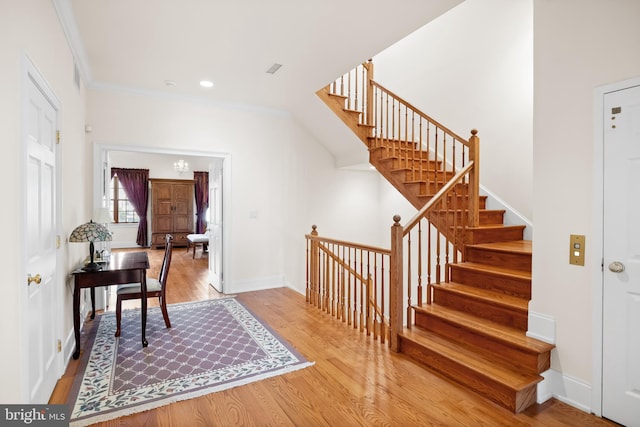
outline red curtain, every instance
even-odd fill
[[[209,176],[208,172],[202,172],[194,171],[195,190],[196,214],[196,234],[205,234],[207,223],[206,213],[209,206]]]
[[[147,222],[147,214],[149,183],[149,169],[143,169],[111,168],[111,179],[115,175],[117,175],[119,182],[122,186],[130,202],[140,219],[137,236],[136,243],[141,246],[147,246],[148,229]]]

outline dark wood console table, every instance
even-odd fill
[[[74,359],[78,359],[80,352],[80,289],[85,288],[90,288],[92,301],[92,320],[95,315],[95,288],[100,286],[133,283],[141,283],[141,295],[142,347],[148,346],[146,338],[147,290],[146,283],[146,271],[149,267],[147,252],[139,251],[137,252],[121,252],[112,254],[109,262],[101,265],[103,269],[96,271],[85,271],[80,268],[72,272],[74,276],[74,291],[73,300],[75,344]]]

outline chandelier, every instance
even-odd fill
[[[180,173],[182,174],[184,172],[188,172],[189,168],[189,163],[181,159],[174,163],[174,169]]]

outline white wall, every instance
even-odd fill
[[[25,53],[44,77],[61,103],[59,115],[59,127],[62,133],[62,141],[59,148],[62,177],[61,201],[62,206],[61,253],[66,273],[83,257],[87,249],[85,245],[70,245],[65,241],[73,228],[89,218],[90,206],[87,202],[91,189],[91,182],[85,179],[90,176],[91,156],[83,142],[84,98],[82,87],[79,91],[74,84],[73,59],[51,2],[32,0],[3,0],[0,4],[0,91],[0,129],[4,166],[0,174],[4,186],[1,219],[5,226],[4,235],[6,243],[2,250],[3,279],[0,303],[0,320],[4,350],[0,354],[0,403],[23,403],[27,401],[23,363],[28,357],[21,346],[23,335],[21,296],[26,291],[25,250],[22,233],[24,160],[22,156],[22,60]],[[60,305],[55,307],[66,332],[72,328],[72,289],[69,283],[59,283],[58,293]],[[67,336],[58,337],[64,341]]]
[[[372,214],[371,206],[377,202],[379,181],[374,173],[335,170],[333,157],[307,133],[286,113],[261,109],[239,108],[140,94],[89,90],[87,118],[93,129],[89,140],[112,145],[127,145],[228,153],[231,160],[230,218],[225,219],[224,226],[230,229],[230,271],[225,272],[226,291],[239,292],[280,284],[288,285],[302,292],[305,286],[304,235],[310,232],[312,224],[318,224],[320,234],[368,243],[370,230],[376,228],[377,215]],[[249,217],[252,210],[258,214],[256,218]]]
[[[593,408],[589,398],[592,385],[600,380],[591,376],[594,363],[592,344],[594,337],[592,328],[594,304],[592,290],[601,284],[590,274],[601,262],[601,249],[591,244],[599,238],[590,233],[594,225],[594,163],[602,160],[594,157],[594,111],[594,89],[599,86],[640,76],[640,27],[637,23],[640,13],[640,2],[633,0],[602,1],[598,0],[566,0],[562,1],[534,0],[534,63],[535,102],[534,107],[534,206],[535,228],[534,233],[533,298],[529,310],[555,318],[556,349],[553,353],[552,369],[560,374],[556,391],[560,397],[584,408]],[[586,234],[585,267],[573,266],[568,263],[569,234]]]
[[[524,218],[532,219],[532,155],[533,41],[532,0],[467,0],[448,12],[374,57],[375,80],[461,136],[469,138],[472,127],[479,130],[481,150],[481,184],[494,195],[505,201]]]

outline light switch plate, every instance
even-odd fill
[[[570,257],[570,264],[584,266],[585,236],[583,235],[575,235],[571,234],[570,237],[570,245],[569,249]]]

